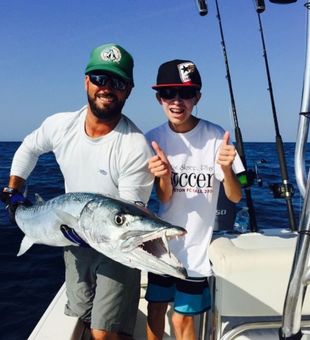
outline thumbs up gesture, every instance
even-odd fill
[[[171,166],[164,152],[160,147],[154,140],[151,144],[156,154],[149,161],[149,166],[148,164],[149,169],[154,176],[164,178],[166,177],[170,182],[171,172]]]
[[[227,130],[223,136],[223,140],[219,150],[218,156],[217,163],[221,165],[223,172],[227,169],[231,169],[233,161],[234,161],[236,155],[236,151],[234,146],[229,144],[230,136],[229,132]]]

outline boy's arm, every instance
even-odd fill
[[[241,186],[232,168],[232,165],[236,155],[236,151],[234,146],[229,144],[229,132],[225,132],[222,144],[220,148],[218,157],[217,162],[221,167],[224,174],[223,186],[224,186],[225,193],[228,199],[233,202],[237,203],[241,200],[242,196]]]
[[[152,157],[149,161],[149,169],[155,177],[155,184],[158,197],[160,201],[164,203],[170,200],[172,195],[173,191],[171,180],[171,167],[169,162],[165,154],[161,149],[159,145],[153,140],[152,145],[156,155]]]
[[[223,182],[224,190],[226,195],[229,200],[235,203],[237,203],[241,200],[242,196],[241,185],[234,172],[233,172],[231,168],[230,170],[225,173],[224,171],[224,178]]]

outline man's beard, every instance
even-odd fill
[[[125,101],[120,101],[118,100],[114,102],[112,106],[106,107],[100,107],[96,104],[96,100],[88,95],[88,100],[89,106],[93,114],[98,118],[105,121],[111,121],[115,119],[116,117],[120,116],[123,107],[125,103]]]

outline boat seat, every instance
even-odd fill
[[[215,302],[216,308],[220,315],[225,316],[282,316],[284,302],[295,249],[297,234],[282,229],[279,234],[279,230],[266,230],[265,233],[250,233],[239,235],[225,234],[214,239],[211,244],[209,250],[209,255],[212,265],[215,277]],[[304,303],[303,310],[303,314],[310,315],[310,303],[309,294],[307,294]]]
[[[296,245],[297,233],[293,233],[285,229],[264,230],[259,233],[235,234],[222,232],[215,235],[209,248],[209,257],[212,264],[214,275],[212,282],[214,331],[215,339],[253,339],[260,338],[265,340],[277,339],[277,331],[280,327],[284,303]],[[303,314],[308,320],[310,313],[310,298],[308,289],[303,306]],[[240,330],[236,338],[232,334],[236,333]],[[309,327],[309,321],[304,325]],[[259,334],[265,332],[263,336]]]

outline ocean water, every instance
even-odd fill
[[[10,225],[4,207],[0,201],[0,313],[1,317],[0,326],[0,340],[23,340],[27,338],[64,280],[64,267],[61,248],[38,245],[33,246],[27,253],[20,257],[16,257],[23,234],[18,227]],[[256,164],[259,170],[259,174],[262,179],[262,186],[253,185],[251,191],[256,213],[258,228],[283,227],[289,227],[285,199],[274,199],[269,187],[270,183],[280,183],[281,179],[275,145],[274,143],[245,143],[246,156],[248,167],[254,169]],[[53,154],[47,154],[41,157],[28,182],[28,195],[30,199],[34,200],[34,194],[38,193],[46,200],[63,193],[63,179]],[[9,175],[10,166],[13,155],[19,144],[14,142],[0,142],[0,188],[6,186]],[[296,217],[298,222],[301,213],[302,201],[297,188],[294,175],[294,143],[285,143],[285,151],[290,181],[296,190],[293,199],[293,203]],[[306,168],[310,167],[310,151],[306,156]],[[245,205],[242,201],[240,206]]]

